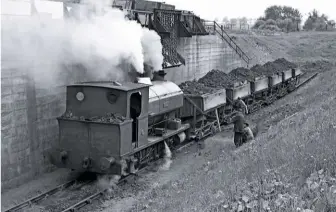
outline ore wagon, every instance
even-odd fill
[[[183,106],[181,110],[181,116],[184,121],[188,121],[191,125],[192,131],[191,130],[192,135],[198,138],[204,137],[212,134],[216,132],[219,128],[220,122],[217,109],[226,106],[226,89],[222,89],[216,92],[198,95],[194,94],[184,94],[184,101]]]

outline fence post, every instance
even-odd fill
[[[216,22],[214,20],[214,34],[216,30],[216,23],[215,25]]]

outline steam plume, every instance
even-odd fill
[[[170,149],[166,142],[164,142],[165,147],[164,154],[164,159],[163,163],[161,167],[161,170],[169,170],[170,167],[172,163],[172,154]]]
[[[163,61],[162,52],[162,47],[159,36],[156,32],[143,28],[137,22],[127,20],[124,13],[120,10],[111,8],[112,3],[111,0],[85,0],[84,5],[77,10],[77,18],[69,19],[59,19],[43,18],[39,16],[20,18],[2,18],[2,57],[3,64],[7,63],[11,63],[14,69],[19,64],[33,76],[38,84],[50,86],[61,76],[65,74],[64,79],[69,80],[70,73],[74,74],[75,70],[74,65],[80,70],[79,75],[79,79],[88,80],[125,79],[125,70],[121,65],[125,63],[131,65],[139,74],[144,72],[143,62],[148,63],[157,70],[162,68],[161,65]],[[35,1],[35,5],[43,4],[39,1]]]

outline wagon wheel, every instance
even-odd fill
[[[211,135],[215,135],[217,131],[217,128],[215,124],[214,123],[211,127]],[[219,125],[218,127],[220,127]]]

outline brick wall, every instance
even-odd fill
[[[190,38],[180,38],[178,50],[180,54],[184,57],[186,61],[186,65],[184,66],[168,69],[166,71],[167,73],[166,78],[175,82],[180,83],[187,80],[198,79],[204,76],[205,74],[213,69],[219,69],[228,72],[237,67],[241,66],[245,66],[245,64],[229,46],[216,35],[208,35],[206,36],[194,36]]]

